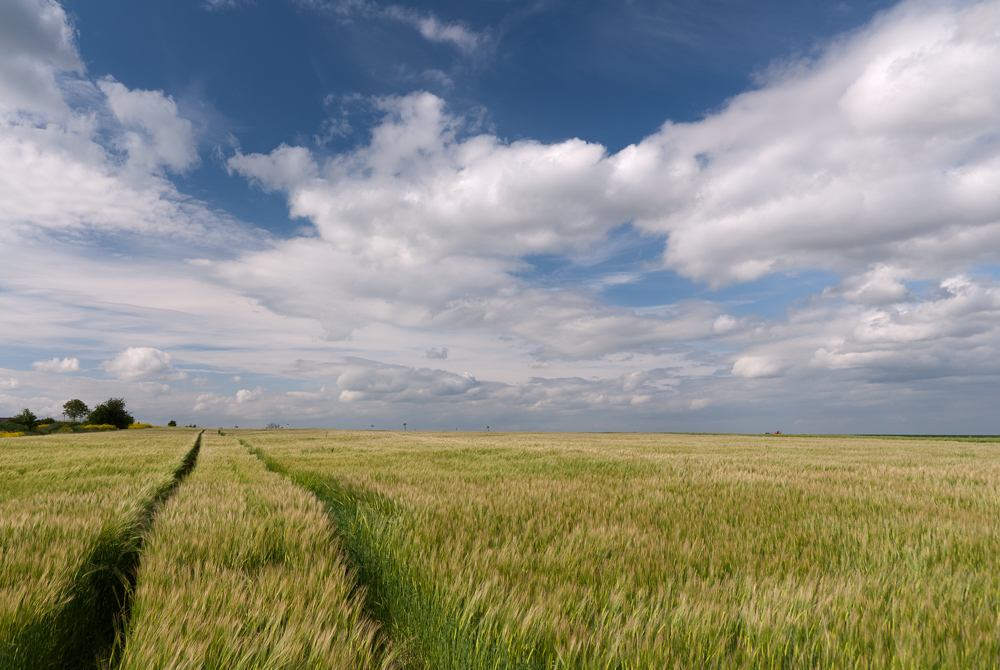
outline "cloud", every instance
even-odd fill
[[[925,277],[966,267],[971,262],[996,259],[1000,241],[1000,195],[990,186],[1000,175],[1000,50],[993,33],[1000,28],[1000,3],[963,4],[907,2],[877,18],[869,27],[834,43],[817,59],[793,62],[774,70],[758,89],[734,97],[721,111],[693,124],[665,124],[659,132],[611,157],[618,193],[635,202],[635,222],[642,230],[669,235],[663,263],[686,276],[718,287],[796,268],[822,268],[851,272],[886,264]]]
[[[331,12],[342,17],[360,16],[372,19],[387,19],[407,24],[416,29],[422,37],[431,42],[449,44],[467,55],[482,51],[492,44],[488,32],[475,31],[463,22],[448,22],[442,21],[432,13],[424,13],[399,5],[384,6],[369,0],[298,0],[298,4],[317,10]],[[242,0],[206,0],[211,9],[236,6]]]
[[[171,96],[166,95],[163,91],[131,90],[109,76],[99,80],[97,85],[107,97],[109,107],[125,128],[125,132],[117,138],[117,143],[127,152],[134,169],[149,172],[161,165],[175,172],[183,172],[199,162],[192,122],[179,116],[176,104]]]
[[[345,339],[358,328],[378,322],[407,326],[487,327],[537,343],[539,355],[581,357],[661,347],[666,342],[710,333],[718,310],[703,306],[683,306],[678,318],[640,317],[627,310],[605,307],[583,293],[538,291],[513,276],[523,265],[523,255],[591,249],[621,220],[601,207],[600,198],[609,169],[602,146],[574,140],[551,146],[529,141],[506,144],[491,136],[458,137],[463,121],[446,113],[443,100],[425,92],[379,102],[386,116],[373,131],[371,144],[319,163],[308,148],[282,145],[269,154],[235,154],[227,165],[267,190],[286,191],[292,216],[310,218],[318,235],[279,242],[271,249],[213,266],[213,277],[256,298],[278,313],[318,317],[331,340]]]
[[[14,0],[0,6],[0,201],[5,202],[0,217],[8,237],[29,238],[41,235],[72,235],[80,239],[89,233],[126,233],[162,235],[161,243],[206,245],[248,241],[248,232],[229,218],[180,193],[164,175],[164,171],[183,172],[198,164],[197,145],[192,124],[180,116],[173,98],[161,91],[132,90],[109,77],[94,82],[88,79],[76,49],[74,30],[60,4],[43,0]]]
[[[134,381],[152,379],[182,379],[187,376],[173,367],[172,358],[169,354],[151,347],[129,347],[111,360],[103,362],[100,367],[113,376],[126,381]]]
[[[82,73],[84,69],[75,45],[75,33],[62,6],[51,0],[10,0],[0,5],[0,113],[34,113],[40,111],[64,114],[69,110],[62,99],[56,79],[58,72]]]
[[[41,361],[37,361],[31,364],[37,371],[44,372],[55,372],[59,373],[78,372],[81,370],[78,358],[67,358],[62,359],[54,358],[50,360]]]
[[[439,350],[436,348],[431,348],[425,352],[425,358],[430,359],[448,359],[448,347],[444,347]]]
[[[4,389],[15,390],[21,387],[20,381],[13,377],[9,377],[8,379],[4,380],[0,380],[0,389]]]
[[[255,390],[243,389],[237,391],[235,398],[237,403],[250,403],[259,400],[264,395],[265,391],[262,387],[258,386]]]
[[[754,378],[777,377],[781,375],[785,368],[781,361],[762,356],[742,356],[736,360],[731,371],[736,377]]]
[[[473,31],[466,25],[456,22],[448,23],[440,21],[437,17],[432,14],[421,15],[413,10],[396,5],[387,7],[383,10],[384,16],[412,25],[426,39],[432,42],[447,43],[466,53],[473,53],[485,46],[488,40],[485,34]]]

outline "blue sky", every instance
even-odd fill
[[[0,415],[24,408],[53,416],[71,396],[93,403],[119,395],[146,421],[251,426],[273,422],[301,426],[531,429],[943,433],[993,433],[1000,304],[996,256],[1000,243],[1000,2],[478,2],[375,3],[362,0],[103,2],[13,0],[0,8],[0,248]]]

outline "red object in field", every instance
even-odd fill
[[[779,431],[775,431],[774,435],[779,435],[782,433]]]

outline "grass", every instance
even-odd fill
[[[134,571],[140,557],[142,534],[149,525],[155,508],[192,464],[192,432],[147,431],[140,438],[133,434],[59,435],[23,438],[3,444],[0,454],[0,668],[55,668],[94,667],[109,660]]]
[[[221,431],[203,436],[205,445],[197,468],[159,514],[142,562],[120,668],[270,668],[379,669],[396,667],[399,655],[362,611],[363,596],[339,556],[339,544],[316,498],[267,469],[240,445]]]
[[[411,668],[996,668],[1000,663],[1000,447],[992,442],[777,436],[454,434],[297,431],[235,431],[273,468],[324,501],[359,581],[368,587],[369,609],[411,653]]]

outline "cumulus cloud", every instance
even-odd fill
[[[549,145],[528,140],[508,143],[490,135],[465,135],[464,120],[447,112],[444,100],[425,92],[381,100],[384,117],[366,146],[322,160],[306,148],[282,145],[269,154],[235,154],[227,165],[265,189],[286,192],[291,215],[309,219],[318,235],[216,267],[216,277],[282,313],[318,315],[331,339],[341,339],[367,324],[484,326],[535,344],[538,357],[598,358],[611,352],[669,350],[677,342],[725,336],[741,328],[735,318],[707,305],[690,304],[668,318],[605,307],[585,292],[539,291],[516,277],[526,255],[576,253],[596,248],[623,222],[667,239],[662,264],[689,278],[717,287],[801,268],[833,269],[846,275],[838,294],[870,307],[908,300],[907,281],[932,278],[995,257],[1000,247],[1000,197],[994,187],[1000,171],[1000,107],[1000,44],[990,37],[1000,25],[1000,2],[965,5],[904,3],[855,34],[834,43],[817,58],[776,67],[755,90],[736,96],[720,111],[692,124],[666,123],[658,132],[612,156],[602,146],[575,139]],[[750,354],[732,370],[749,378],[782,374],[782,367]]]
[[[236,392],[235,399],[237,403],[248,403],[256,401],[264,395],[265,391],[262,387],[258,386],[255,390],[243,389]]]
[[[108,77],[95,82],[88,79],[76,49],[75,33],[62,6],[50,0],[13,0],[0,6],[0,201],[4,202],[0,217],[9,237],[67,233],[81,235],[91,231],[154,234],[191,243],[209,244],[249,238],[232,220],[181,194],[162,172],[183,172],[199,163],[192,123],[181,117],[172,98],[161,91],[133,90]]]
[[[63,358],[61,359],[57,357],[50,360],[38,361],[31,363],[35,370],[42,372],[55,372],[59,373],[78,372],[81,370],[78,358]]]
[[[922,275],[964,268],[970,261],[995,259],[1000,241],[1000,195],[990,186],[1000,175],[1000,80],[999,3],[964,4],[907,2],[877,18],[868,28],[830,46],[821,57],[775,69],[759,89],[734,97],[721,112],[689,125],[666,123],[659,132],[613,157],[615,185],[636,204],[636,225],[647,231],[669,234],[663,263],[691,278],[718,286],[754,279],[774,272],[803,267],[856,271],[882,263]]]
[[[446,113],[443,100],[427,92],[380,101],[386,118],[374,129],[371,144],[319,164],[308,148],[282,145],[267,155],[238,153],[227,162],[230,168],[264,187],[287,192],[291,215],[311,219],[319,235],[280,242],[272,249],[214,266],[214,277],[259,299],[279,313],[318,316],[331,340],[342,339],[369,323],[386,322],[410,327],[424,325],[492,328],[536,343],[539,356],[587,357],[623,350],[649,350],[669,341],[709,333],[718,310],[690,305],[677,318],[641,317],[627,310],[603,307],[592,297],[571,291],[553,292],[535,290],[514,276],[524,255],[589,249],[601,242],[609,229],[621,220],[599,201],[609,167],[602,146],[574,140],[551,146],[529,141],[506,144],[489,135],[459,139],[462,120]]]
[[[1000,45],[992,36],[1000,26],[1000,4],[952,5],[909,2],[881,16],[866,29],[829,47],[820,57],[774,69],[758,89],[736,96],[719,112],[691,124],[666,123],[659,132],[611,156],[601,146],[576,139],[549,145],[528,141],[506,143],[485,134],[461,139],[462,120],[446,113],[443,101],[427,92],[382,101],[387,118],[373,132],[371,145],[318,164],[304,148],[279,147],[270,155],[234,156],[229,166],[266,187],[287,191],[292,215],[311,219],[326,240],[357,253],[408,254],[414,261],[490,250],[493,257],[560,252],[597,245],[611,228],[629,220],[644,231],[668,236],[663,263],[688,277],[717,287],[795,268],[825,268],[854,272],[880,263],[922,272],[954,269],[974,259],[995,258],[1000,238],[1000,197],[992,186],[1000,174],[1000,146],[993,140],[1000,129]]]
[[[98,87],[106,95],[110,109],[127,130],[116,140],[127,153],[135,169],[147,172],[161,165],[175,172],[182,172],[199,162],[193,128],[190,121],[179,116],[176,104],[171,96],[166,95],[163,91],[131,90],[109,76],[98,81]]]
[[[179,371],[174,368],[170,354],[151,347],[129,347],[111,360],[103,362],[100,367],[109,374],[122,380],[131,381],[154,379],[182,379],[186,377],[185,373]]]

